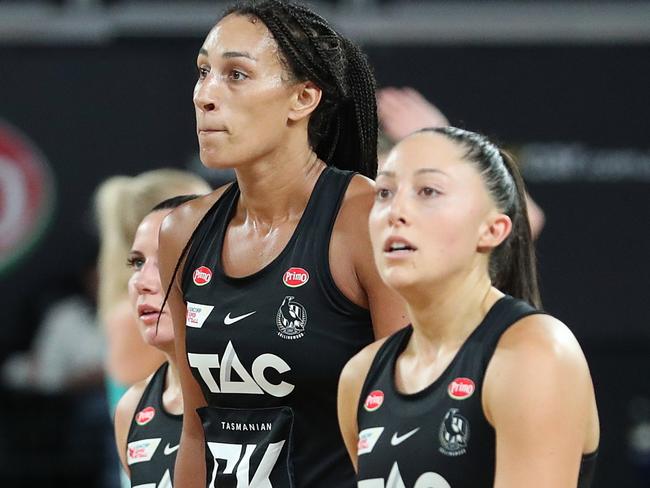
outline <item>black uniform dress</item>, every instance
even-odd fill
[[[174,415],[167,412],[164,408],[162,400],[168,363],[164,363],[154,374],[142,395],[132,420],[127,439],[127,463],[129,467],[131,484],[133,488],[172,488],[173,470],[182,430],[182,415]]]
[[[332,228],[353,173],[327,167],[319,177],[303,214],[286,247],[269,265],[248,277],[236,278],[226,276],[221,265],[222,246],[227,226],[235,211],[240,193],[236,182],[226,190],[198,226],[183,275],[183,294],[187,303],[186,344],[189,365],[205,396],[209,407],[199,409],[206,440],[207,486],[223,488],[343,488],[355,485],[354,472],[344,446],[337,422],[336,399],[338,377],[347,360],[374,339],[369,312],[349,301],[336,287],[329,268],[329,245]]]
[[[506,296],[496,302],[483,321],[472,333],[462,346],[450,364],[438,379],[426,388],[414,394],[402,394],[395,389],[394,376],[396,360],[406,346],[413,330],[410,326],[392,335],[382,346],[376,355],[362,389],[358,411],[359,440],[358,445],[358,488],[493,488],[495,473],[495,431],[484,416],[481,399],[481,393],[486,369],[499,339],[506,329],[518,320],[530,314],[541,313],[522,301]],[[586,488],[590,485],[595,465],[595,454],[583,457],[578,488]]]

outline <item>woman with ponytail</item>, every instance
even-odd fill
[[[343,365],[364,346],[407,323],[401,299],[380,280],[371,255],[367,221],[374,196],[372,180],[376,171],[377,122],[373,75],[362,52],[308,8],[274,0],[241,4],[228,10],[206,38],[197,56],[198,79],[193,93],[201,160],[208,168],[234,168],[236,182],[178,208],[163,223],[160,239],[161,274],[173,318],[185,414],[175,473],[175,486],[318,488],[353,486],[354,472],[336,422],[336,384]]]
[[[357,470],[360,488],[389,487],[480,488],[586,488],[591,484],[599,438],[599,423],[592,382],[584,355],[568,327],[542,311],[537,284],[533,247],[526,210],[524,185],[515,163],[484,136],[452,127],[419,130],[402,141],[392,150],[377,176],[375,202],[370,215],[370,233],[376,263],[383,280],[404,298],[411,325],[361,351],[344,367],[339,384],[339,421],[348,451]]]

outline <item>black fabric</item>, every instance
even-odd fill
[[[293,477],[291,434],[293,423],[293,411],[287,407],[252,409],[231,409],[215,407],[203,407],[198,410],[206,436],[206,463],[209,487],[270,486],[274,487],[295,488]]]
[[[592,484],[595,475],[598,452],[598,449],[592,453],[583,455],[581,464],[580,468],[579,479],[577,488],[590,488]]]
[[[182,429],[182,415],[174,415],[167,412],[163,406],[162,397],[164,390],[168,363],[164,363],[154,374],[147,386],[140,400],[130,427],[127,442],[127,462],[130,472],[131,486],[135,488],[142,486],[155,486],[159,488],[172,488],[174,466]]]
[[[209,408],[252,409],[288,407],[294,413],[290,438],[283,439],[292,445],[290,459],[296,488],[324,488],[354,486],[354,474],[339,431],[336,414],[336,398],[338,375],[348,359],[374,339],[368,311],[350,302],[337,288],[330,273],[329,260],[330,236],[352,173],[329,167],[320,175],[304,212],[292,236],[283,251],[269,265],[248,277],[234,278],[224,274],[221,264],[222,246],[227,227],[235,211],[239,197],[239,190],[236,183],[227,189],[199,226],[183,274],[183,293],[187,303],[186,344],[189,364],[204,393]],[[232,439],[223,441],[223,432],[204,422],[205,436],[212,442],[233,443]],[[212,473],[206,472],[209,483]]]
[[[359,488],[371,488],[375,486],[390,488],[420,486],[440,488],[472,488],[493,486],[495,473],[495,431],[484,416],[481,398],[485,372],[499,340],[506,329],[523,317],[540,312],[521,300],[506,295],[495,303],[479,326],[472,332],[449,365],[435,382],[415,394],[402,394],[395,388],[394,375],[396,360],[406,346],[413,330],[411,326],[397,332],[384,343],[376,355],[362,389],[358,411],[359,445]],[[588,484],[579,484],[579,488],[588,488]]]

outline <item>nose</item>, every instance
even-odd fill
[[[388,218],[390,226],[398,226],[407,225],[408,221],[407,216],[407,204],[403,190],[397,190],[389,204]]]
[[[203,80],[199,80],[196,84],[193,99],[196,109],[206,113],[214,110],[217,108],[217,91],[218,77],[212,75],[209,73]]]
[[[157,294],[160,290],[160,279],[157,266],[150,262],[146,262],[135,277],[134,284],[136,289],[139,294]]]

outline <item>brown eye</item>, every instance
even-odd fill
[[[238,70],[235,69],[230,72],[230,79],[234,81],[242,81],[248,78],[248,76],[242,72]]]
[[[210,71],[209,67],[203,65],[198,67],[198,75],[201,80],[206,78]]]
[[[439,192],[433,188],[429,187],[424,187],[420,189],[418,193],[422,196],[427,197],[431,197],[436,196],[440,194],[440,192]]]
[[[384,188],[381,188],[376,190],[376,200],[384,200],[390,197],[391,193],[392,192],[388,189]]]

